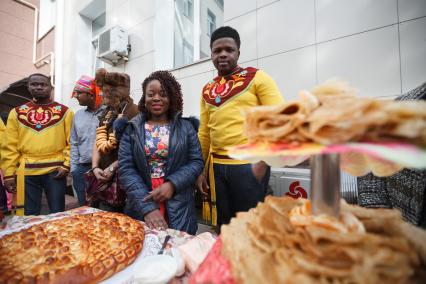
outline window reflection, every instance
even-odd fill
[[[223,0],[175,0],[174,38],[174,68],[180,67],[210,56],[210,36],[215,29],[223,24],[223,18],[224,4]]]

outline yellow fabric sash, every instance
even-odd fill
[[[203,197],[203,218],[206,222],[211,224],[213,226],[217,226],[217,217],[216,196],[215,187],[214,172],[213,167],[214,161],[212,153],[209,153],[205,166],[205,175],[208,179],[208,181],[210,192],[210,200],[207,200],[209,199]]]
[[[216,194],[215,186],[214,169],[214,163],[221,164],[236,165],[249,163],[248,161],[216,158],[213,157],[213,153],[209,151],[209,154],[205,164],[205,176],[208,177],[208,181],[210,192],[210,200],[209,200],[203,196],[203,208],[202,213],[204,221],[211,224],[213,226],[217,226],[217,217]]]
[[[24,212],[25,190],[25,157],[23,156],[22,155],[19,164],[19,166],[16,172],[17,180],[17,190],[15,194],[13,194],[12,205],[12,214],[19,216],[24,216]]]

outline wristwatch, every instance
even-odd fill
[[[113,173],[115,169],[114,166],[110,165],[108,169],[111,173]]]

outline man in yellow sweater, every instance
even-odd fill
[[[244,121],[243,110],[252,107],[262,105],[270,105],[282,103],[283,99],[273,79],[263,71],[251,67],[243,68],[238,65],[238,60],[240,53],[240,38],[238,33],[235,29],[226,26],[219,28],[212,33],[210,44],[212,61],[218,72],[218,76],[204,86],[201,97],[199,138],[210,186],[211,214],[212,225],[220,225],[229,223],[230,219],[239,211],[247,211],[264,199],[270,175],[270,168],[263,162],[251,164],[247,161],[233,160],[228,156],[227,147],[246,143],[247,139],[243,132],[243,125]],[[205,176],[201,175],[197,181],[197,187],[206,194],[208,187]]]
[[[70,132],[73,116],[73,112],[67,107],[52,100],[50,96],[52,88],[49,78],[41,74],[31,74],[28,79],[28,89],[33,97],[33,101],[17,107],[10,112],[1,147],[1,164],[4,170],[6,190],[15,194],[15,205],[17,209],[17,215],[40,215],[41,206],[42,190],[46,192],[49,208],[51,213],[63,211],[65,207],[66,177],[69,171],[70,161],[69,155],[70,147]]]

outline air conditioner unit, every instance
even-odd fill
[[[123,61],[127,61],[128,59],[129,46],[128,45],[128,35],[127,31],[122,28],[118,26],[114,26],[99,35],[98,58],[110,64],[115,65]]]
[[[306,168],[272,168],[269,184],[272,187],[273,195],[278,196],[283,196],[285,195],[293,197],[298,197],[311,198],[311,184],[310,169]],[[357,179],[354,177],[342,171],[341,172],[341,186],[340,195],[349,203],[356,204],[357,202],[358,194]]]

